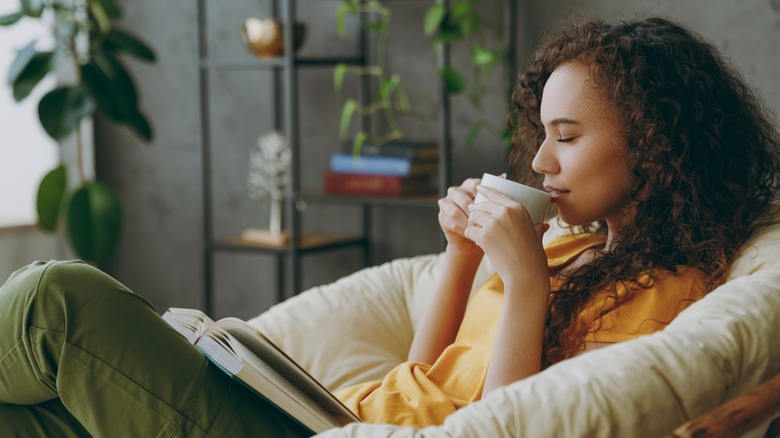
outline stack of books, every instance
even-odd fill
[[[431,142],[421,142],[395,141],[383,144],[364,144],[360,155],[353,154],[351,144],[346,144],[340,153],[331,155],[330,168],[325,174],[324,183],[326,193],[336,195],[374,196],[381,197],[423,196],[437,193],[436,177],[439,169],[439,157],[438,146]]]

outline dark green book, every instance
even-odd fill
[[[433,161],[438,159],[439,155],[439,149],[437,144],[433,142],[418,142],[399,140],[394,141],[382,144],[376,144],[368,143],[363,145],[360,154],[364,156],[372,156],[395,157],[411,159],[417,161]],[[343,145],[342,152],[346,154],[354,154],[353,144],[350,142]]]

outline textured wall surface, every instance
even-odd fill
[[[151,145],[142,145],[127,130],[97,121],[97,174],[119,192],[125,209],[125,228],[119,250],[107,270],[133,289],[149,298],[161,311],[170,306],[202,307],[203,279],[203,216],[195,2],[187,0],[123,2],[125,26],[146,38],[156,49],[160,59],[156,65],[130,64],[142,96],[142,106],[153,121],[157,137]],[[518,53],[521,64],[541,34],[576,12],[609,19],[655,12],[680,19],[721,47],[776,111],[780,110],[780,67],[780,13],[770,0],[749,0],[741,2],[698,0],[644,2],[636,0],[554,1],[519,1]],[[226,71],[211,75],[211,128],[214,141],[213,179],[214,231],[217,236],[234,234],[249,226],[267,227],[268,205],[249,202],[244,187],[248,153],[258,137],[273,127],[273,89],[268,72]],[[337,125],[341,99],[333,94],[329,68],[304,70],[299,77],[300,130],[301,146],[306,152],[301,169],[302,188],[318,188],[329,154],[338,149]],[[275,263],[273,257],[222,252],[215,258],[216,316],[232,314],[246,318],[263,310],[273,303]],[[390,68],[400,73],[411,95],[428,95],[435,108],[438,88],[430,44],[422,35],[421,18],[431,1],[400,2],[393,21]],[[441,243],[435,209],[375,208],[373,233],[375,261],[441,250]],[[503,168],[503,151],[493,136],[484,133],[470,150],[462,146],[475,112],[499,124],[506,117],[506,96],[491,95],[480,110],[475,110],[461,97],[453,99],[454,181]],[[209,14],[209,49],[215,56],[248,57],[237,32],[244,17],[270,15],[268,0],[238,0],[220,3]],[[336,35],[334,13],[338,1],[298,0],[298,16],[310,26],[301,55],[349,53],[356,48],[355,39],[342,40]],[[303,285],[307,287],[333,280],[360,267],[359,250],[349,249],[305,257]],[[336,206],[308,205],[304,219],[304,230],[348,233],[360,226],[358,209]],[[436,121],[411,120],[404,125],[414,138],[433,138],[437,135]],[[455,49],[454,63],[466,63],[468,51]],[[488,15],[493,2],[478,2]]]

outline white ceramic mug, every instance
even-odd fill
[[[524,206],[527,210],[534,224],[538,224],[544,220],[551,197],[549,193],[500,177],[487,173],[482,176],[481,185],[492,188],[498,191]],[[478,193],[474,202],[477,203],[488,201],[485,197]]]

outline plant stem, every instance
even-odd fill
[[[82,123],[81,119],[76,125],[74,137],[76,152],[77,168],[80,185],[82,185],[86,180],[83,159],[83,146]],[[72,63],[73,61],[74,72],[76,80],[76,84],[81,84],[83,80],[81,72],[78,54],[76,45],[75,36],[70,39]]]
[[[391,23],[391,14],[388,10],[382,17],[382,32],[379,32],[377,44],[377,64],[380,71],[379,80],[380,88],[387,80],[387,52],[389,41],[389,31]],[[391,103],[385,107],[385,118],[390,128],[392,133],[399,133],[402,137],[402,131],[395,115],[395,109]]]

